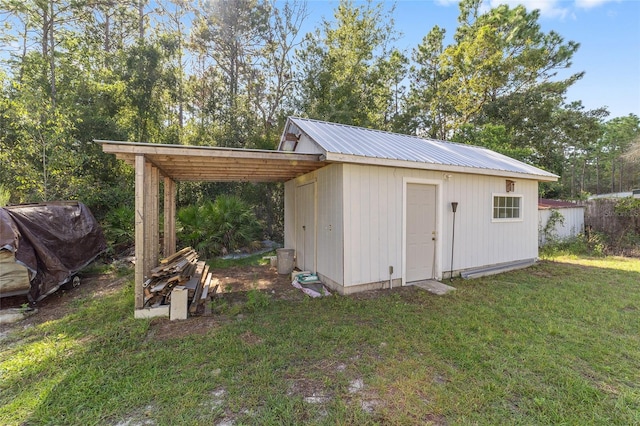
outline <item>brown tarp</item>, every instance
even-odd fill
[[[16,261],[28,268],[31,276],[31,287],[28,294],[30,301],[39,301],[56,290],[63,284],[71,280],[74,275],[90,263],[107,248],[101,228],[90,211],[84,204],[77,202],[49,203],[13,206],[0,209],[0,248],[14,252]]]

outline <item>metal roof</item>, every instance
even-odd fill
[[[493,171],[499,171],[501,175],[513,175],[554,182],[559,177],[554,174],[482,147],[442,141],[346,125],[295,117],[290,117],[285,130],[285,134],[292,124],[314,141],[325,151],[327,161],[337,161],[348,162],[358,156],[360,160],[355,162],[406,167],[457,171],[471,173],[489,174]]]
[[[580,205],[574,202],[559,200],[547,199],[539,198],[538,203],[538,209],[547,209],[570,208],[585,208],[585,205]]]

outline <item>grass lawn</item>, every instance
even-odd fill
[[[16,326],[0,334],[0,425],[147,425],[256,424],[266,425],[329,424],[512,424],[625,425],[640,424],[640,262],[636,259],[559,257],[523,270],[475,280],[454,280],[457,292],[441,297],[411,287],[377,293],[376,297],[333,297],[295,301],[263,299],[238,314],[186,320],[198,333],[159,339],[154,331],[169,320],[133,320],[133,290],[131,281],[118,292],[75,302],[66,316],[29,327]]]

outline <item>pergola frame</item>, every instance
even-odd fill
[[[324,158],[317,154],[300,154],[291,152],[156,144],[95,140],[102,148],[105,153],[111,153],[135,168],[135,310],[144,309],[144,283],[150,276],[151,269],[158,265],[160,253],[159,240],[159,194],[161,177],[164,184],[164,228],[163,253],[165,257],[176,253],[176,182],[184,181],[228,182],[232,181],[247,182],[285,182],[327,165]]]

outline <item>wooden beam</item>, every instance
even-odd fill
[[[143,284],[145,280],[145,237],[145,198],[144,194],[145,186],[145,160],[144,155],[137,155],[135,158],[135,235],[135,255],[136,259],[135,270],[135,282],[134,286],[135,309],[142,309],[144,304],[144,297]]]
[[[164,245],[164,257],[168,257],[172,255],[176,252],[176,231],[175,227],[176,205],[176,183],[170,178],[165,176],[164,181],[164,237],[163,241]]]
[[[152,172],[153,166],[150,162],[146,161],[146,156],[145,158],[144,196],[145,200],[144,213],[143,217],[145,232],[145,239],[143,243],[144,247],[144,261],[145,267],[144,272],[146,277],[150,277],[150,272],[154,265],[152,265],[152,250],[153,252],[152,243],[152,234],[153,230],[152,226],[153,218],[152,220],[153,212],[152,205],[153,201],[152,190]]]
[[[297,161],[319,161],[320,154],[304,154],[271,150],[264,150],[233,148],[192,146],[161,144],[123,142],[99,140],[93,140],[101,145],[105,153],[117,153],[137,155],[142,154],[150,156],[165,155],[171,155],[201,157],[240,158],[267,159],[285,159]]]
[[[159,257],[159,182],[159,169],[152,164],[151,173],[151,207],[151,239],[150,267],[152,268],[158,265]]]

